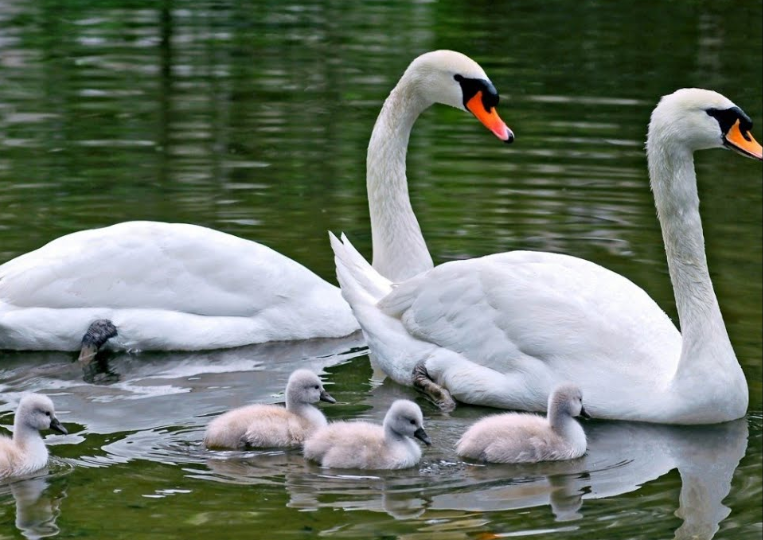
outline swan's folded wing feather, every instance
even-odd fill
[[[412,336],[462,354],[472,361],[500,371],[529,369],[539,360],[550,364],[557,360],[600,358],[625,363],[634,358],[669,356],[680,351],[680,335],[667,316],[644,291],[625,278],[588,261],[558,254],[518,251],[444,264],[399,285],[378,304],[379,309],[391,316],[399,318]],[[652,349],[658,346],[677,350],[655,354]]]
[[[210,229],[191,225],[150,222],[127,222],[105,228],[78,232],[55,240],[35,251],[28,253],[0,266],[0,301],[18,308],[41,307],[62,309],[69,308],[106,307],[116,309],[162,309],[207,316],[249,316],[296,299],[305,303],[305,293],[314,289],[317,294],[331,287],[301,265],[265,246]]]

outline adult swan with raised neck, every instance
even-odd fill
[[[339,290],[300,264],[260,244],[204,227],[156,222],[126,222],[104,228],[77,232],[57,239],[35,251],[20,256],[0,266],[0,349],[81,350],[81,358],[90,357],[105,343],[116,349],[167,350],[194,350],[223,348],[270,341],[346,336],[360,328]],[[438,102],[471,112],[500,139],[511,143],[513,135],[496,113],[498,94],[481,67],[464,55],[450,51],[434,51],[415,58],[386,101],[376,123],[368,150],[367,180],[376,264],[382,274],[392,279],[408,278],[433,266],[408,198],[405,171],[405,157],[410,130],[421,111]]]
[[[346,238],[331,237],[340,285],[363,329],[379,367],[397,382],[420,387],[444,408],[454,407],[453,397],[465,403],[531,411],[544,411],[550,391],[563,380],[577,383],[586,397],[586,409],[593,417],[684,424],[724,422],[744,416],[748,403],[748,386],[728,336],[707,268],[693,156],[695,150],[724,147],[761,161],[761,147],[751,135],[752,122],[740,108],[719,93],[699,89],[683,89],[662,98],[652,113],[647,142],[649,174],[663,236],[682,334],[646,292],[622,276],[583,259],[552,253],[519,251],[448,263],[394,285],[368,265]]]

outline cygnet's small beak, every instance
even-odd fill
[[[59,421],[56,417],[52,417],[51,420],[50,425],[50,429],[52,430],[60,433],[66,435],[68,434],[68,432]]]
[[[423,442],[428,446],[431,446],[431,441],[429,437],[423,428],[418,428],[414,433],[414,437],[415,437]]]
[[[320,400],[323,401],[334,404],[337,401],[324,389],[322,389],[320,395]]]
[[[592,418],[589,413],[585,410],[585,408],[581,406],[581,410],[579,416],[586,419],[590,419]]]

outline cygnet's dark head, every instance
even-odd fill
[[[411,401],[401,399],[394,402],[385,416],[384,423],[385,427],[400,435],[418,439],[430,446],[431,442],[423,427],[423,416],[421,410],[418,405]]]
[[[302,403],[309,404],[324,401],[330,403],[336,403],[336,400],[326,391],[320,378],[312,371],[305,369],[298,369],[291,374],[288,381],[286,389],[286,397],[287,403]]]

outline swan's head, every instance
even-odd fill
[[[761,145],[751,136],[752,121],[739,107],[722,95],[713,91],[693,88],[679,90],[662,98],[652,114],[649,129],[649,140],[660,139],[664,145],[668,139],[674,144],[680,144],[691,151],[722,147],[728,148],[748,157],[763,160]]]
[[[496,107],[499,102],[499,94],[479,64],[462,54],[454,51],[439,50],[426,53],[416,58],[409,66],[404,76],[415,88],[422,99],[429,103],[440,103],[470,112],[500,139],[510,144],[514,139],[513,133],[497,114]]]
[[[583,405],[583,397],[581,389],[576,385],[572,383],[566,383],[560,385],[554,389],[549,398],[548,409],[550,415],[567,415],[571,417],[577,417],[590,418]]]
[[[394,401],[385,417],[384,422],[385,427],[400,435],[413,438],[417,438],[426,444],[431,446],[431,441],[428,436],[423,427],[423,416],[421,410],[418,405],[411,401],[402,399]]]
[[[288,381],[286,389],[286,395],[287,403],[300,403],[304,404],[315,403],[319,401],[323,401],[336,404],[336,400],[324,389],[323,384],[319,377],[311,371],[306,369],[298,369],[291,374]]]
[[[38,394],[27,394],[21,399],[16,413],[15,422],[15,426],[30,428],[39,431],[50,429],[66,435],[67,431],[60,423],[56,416],[54,407],[50,398],[44,395]]]

